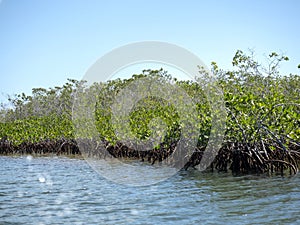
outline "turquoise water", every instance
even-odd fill
[[[253,176],[233,177],[229,174],[203,173],[196,171],[181,171],[165,181],[150,186],[138,187],[126,186],[114,183],[104,178],[93,170],[84,160],[76,159],[43,157],[35,158],[23,156],[25,157],[0,157],[0,224],[230,224],[300,224],[300,175],[290,178]]]

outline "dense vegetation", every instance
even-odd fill
[[[41,154],[45,153],[62,154],[80,154],[78,146],[81,152],[90,156],[105,157],[109,155],[115,157],[124,157],[145,159],[152,163],[169,158],[176,150],[176,145],[184,128],[177,108],[162,98],[150,96],[139,101],[131,111],[129,117],[129,127],[123,127],[126,117],[114,123],[111,105],[119,92],[136,81],[148,77],[158,80],[161,84],[176,85],[183,90],[192,98],[195,105],[197,115],[193,121],[198,132],[197,140],[197,147],[195,152],[189,152],[189,160],[184,163],[185,168],[193,167],[198,165],[208,142],[212,124],[210,104],[199,82],[177,80],[162,69],[160,70],[144,70],[140,75],[134,75],[129,79],[117,79],[102,83],[96,83],[87,89],[97,98],[94,116],[98,135],[90,135],[89,131],[77,132],[77,126],[84,125],[85,121],[72,117],[72,111],[73,103],[86,85],[84,81],[69,80],[64,86],[47,89],[39,88],[32,89],[32,95],[28,96],[23,93],[8,99],[12,107],[3,107],[1,111],[0,136],[0,154]],[[265,68],[255,60],[252,54],[246,55],[241,51],[237,51],[233,59],[233,68],[230,72],[219,69],[216,63],[212,62],[212,72],[216,75],[218,84],[223,91],[227,115],[225,134],[221,150],[210,167],[224,172],[231,168],[233,173],[254,173],[277,172],[283,173],[287,168],[290,173],[297,173],[300,156],[300,76],[291,74],[284,76],[279,72],[279,64],[289,58],[273,53],[268,56],[269,63]],[[144,141],[151,139],[156,139],[152,148],[144,151],[138,151],[128,135],[128,141],[123,140],[115,133],[119,129],[126,130],[137,139]],[[201,67],[199,73],[205,73]],[[165,133],[159,132],[165,128]]]

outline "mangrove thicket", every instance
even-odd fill
[[[127,121],[129,125],[126,129],[137,139],[145,142],[153,137],[156,141],[152,147],[143,151],[134,147],[134,142],[121,140],[115,131],[122,126],[122,120],[118,123],[112,121],[113,117],[112,106],[116,96],[126,87],[143,78],[152,78],[163,84],[175,85],[185,92],[193,101],[196,111],[195,120],[189,122],[196,124],[197,136],[189,137],[196,140],[196,149],[192,152],[188,152],[188,158],[183,165],[185,169],[196,167],[200,162],[209,140],[212,123],[212,115],[210,103],[200,83],[195,80],[180,80],[175,78],[163,69],[157,70],[146,69],[140,74],[135,74],[127,79],[116,79],[87,86],[85,81],[78,81],[70,78],[64,85],[51,88],[33,88],[31,96],[23,93],[9,97],[7,106],[2,105],[0,117],[0,155],[19,154],[26,154],[39,155],[47,154],[62,155],[79,155],[83,153],[87,157],[96,157],[100,158],[109,157],[138,159],[152,164],[171,159],[174,154],[178,154],[176,147],[184,128],[180,120],[180,114],[176,106],[162,98],[151,96],[142,99],[132,108]],[[273,52],[268,57],[268,64],[264,67],[251,55],[238,50],[233,58],[231,70],[221,70],[214,61],[211,69],[222,92],[226,112],[224,136],[220,150],[208,169],[227,172],[229,169],[234,174],[288,173],[293,174],[298,173],[298,163],[300,159],[300,76],[295,74],[281,75],[279,65],[285,61],[289,61],[288,57]],[[78,122],[72,115],[72,111],[77,98],[84,88],[95,96],[95,103],[93,115],[97,132],[96,138],[83,130],[76,133]],[[159,133],[161,125],[164,129],[165,133]],[[199,73],[205,73],[204,69],[199,67]]]

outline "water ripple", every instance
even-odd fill
[[[200,224],[222,224],[226,223],[235,224],[300,224],[299,210],[300,206],[300,193],[299,176],[291,178],[253,176],[233,177],[227,174],[203,173],[196,171],[181,171],[166,181],[151,186],[137,187],[131,187],[119,185],[105,179],[92,170],[84,160],[62,158],[0,157],[0,224]]]

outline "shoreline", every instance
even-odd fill
[[[152,164],[159,163],[165,160],[176,166],[176,163],[172,162],[174,153],[176,154],[176,142],[167,148],[163,147],[145,151],[139,151],[129,148],[121,143],[118,143],[114,146],[109,143],[104,141],[99,144],[99,142],[85,140],[78,143],[72,139],[62,139],[56,140],[46,140],[38,142],[24,142],[19,145],[14,145],[7,140],[0,139],[0,156],[24,156],[29,155],[33,157],[63,157],[81,159],[85,159],[86,157],[102,159],[109,157],[117,158],[121,159],[138,160]],[[224,143],[213,161],[205,170],[230,173],[234,175],[261,174],[281,174],[283,177],[285,174],[294,175],[298,173],[300,160],[300,146],[296,145],[290,145],[288,149],[281,149],[279,145],[275,150],[272,147],[277,143],[270,144],[264,143],[262,145],[258,143],[253,144],[233,143]],[[203,147],[195,150],[184,163],[180,162],[177,165],[183,169],[187,170],[191,168],[197,168],[202,158],[205,148]]]

